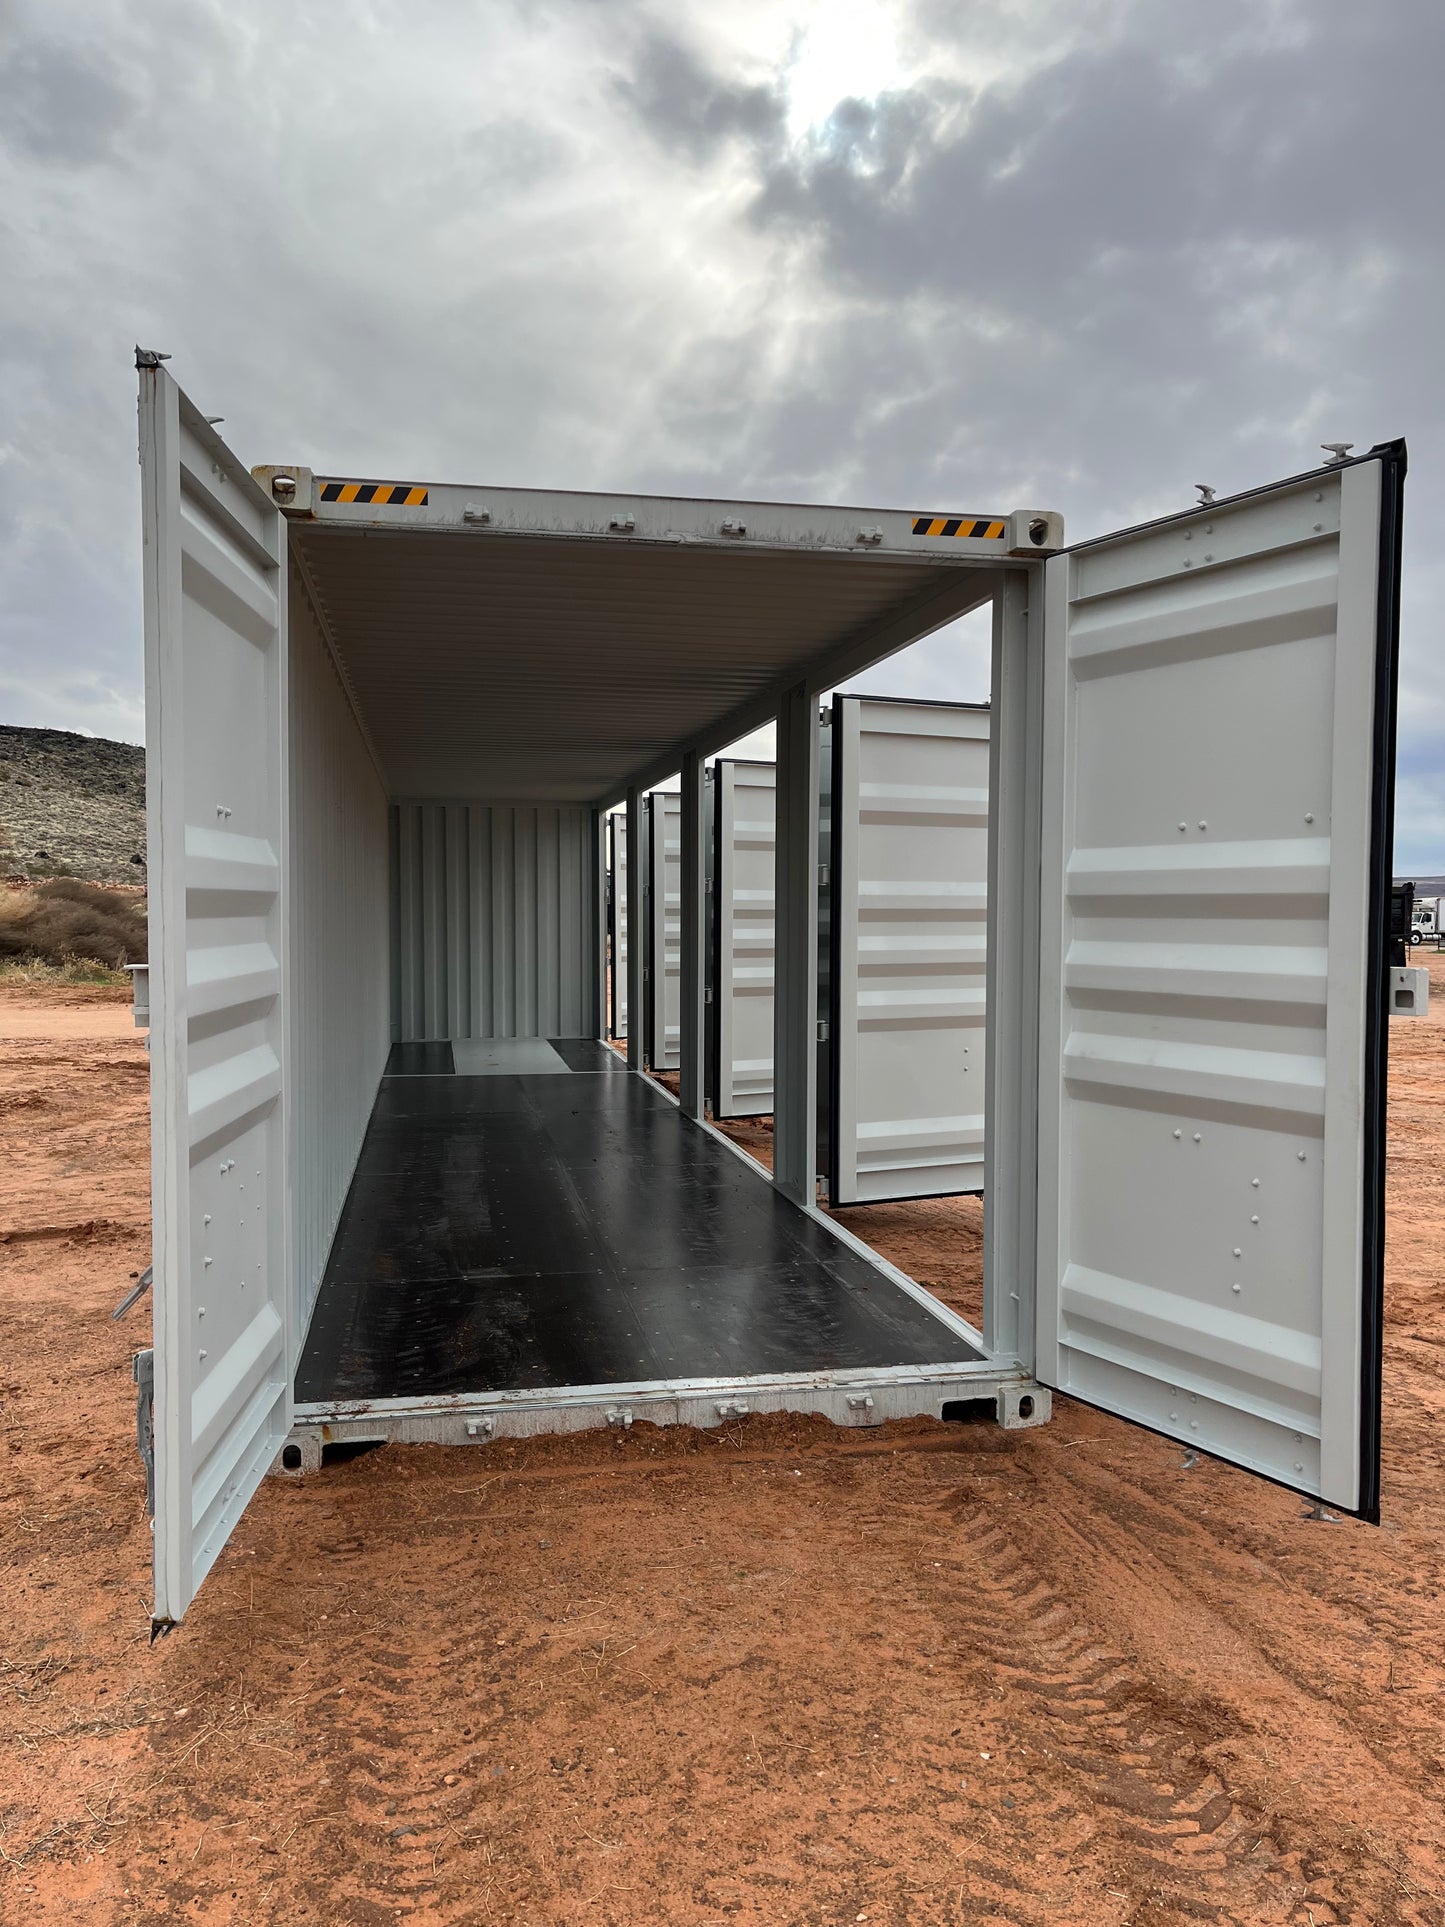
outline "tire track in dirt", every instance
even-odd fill
[[[1311,1733],[1309,1772],[1291,1776],[1291,1808],[1326,1816],[1358,1805],[1408,1821],[1417,1838],[1443,1833],[1439,1807],[1420,1796],[1440,1752],[1439,1695],[1445,1672],[1439,1664],[1395,1680],[1393,1653],[1426,1652],[1439,1614],[1439,1550],[1430,1546],[1420,1579],[1388,1585],[1376,1566],[1391,1550],[1372,1530],[1346,1520],[1333,1525],[1295,1521],[1298,1535],[1284,1559],[1266,1527],[1234,1522],[1228,1537],[1210,1529],[1209,1511],[1228,1511],[1235,1474],[1220,1467],[1201,1471],[1208,1483],[1189,1509],[1125,1462],[1102,1463],[1071,1453],[1066,1488],[1047,1482],[1039,1495],[1051,1512],[1045,1562],[1088,1571],[1098,1605],[1106,1601],[1144,1646],[1154,1631],[1137,1616],[1137,1601],[1149,1597],[1160,1625],[1189,1619],[1189,1649],[1172,1656],[1175,1669],[1205,1692],[1227,1691],[1232,1704],[1247,1706],[1249,1723],[1294,1752]]]
[[[331,1895],[335,1918],[360,1921],[377,1902],[409,1919],[414,1913],[436,1927],[462,1927],[484,1917],[483,1903],[495,1882],[507,1889],[518,1870],[498,1865],[512,1826],[507,1797],[514,1782],[536,1778],[537,1762],[516,1759],[518,1731],[525,1731],[532,1669],[549,1658],[550,1635],[532,1625],[525,1640],[515,1640],[489,1588],[480,1588],[475,1539],[464,1535],[427,1537],[420,1636],[414,1636],[404,1598],[385,1602],[372,1591],[357,1594],[359,1612],[346,1613],[351,1571],[363,1569],[369,1547],[359,1542],[329,1553],[329,1576],[337,1590],[326,1617],[324,1663],[312,1669],[309,1685],[312,1739],[331,1784],[323,1821],[337,1863],[345,1868]]]
[[[1049,1752],[1077,1787],[1078,1805],[1104,1822],[1083,1857],[1100,1866],[1111,1890],[1124,1887],[1142,1911],[1129,1917],[1315,1927],[1395,1921],[1433,1927],[1439,1917],[1406,1901],[1387,1913],[1378,1910],[1381,1887],[1399,1893],[1394,1875],[1367,1882],[1370,1894],[1314,1851],[1291,1851],[1280,1837],[1293,1830],[1279,1814],[1266,1814],[1231,1786],[1223,1765],[1230,1748],[1228,1718],[1166,1690],[1098,1630],[1056,1584],[1040,1576],[1037,1558],[974,1496],[959,1493],[938,1508],[967,1537],[967,1551],[940,1560],[967,1605],[966,1636],[1010,1692],[1034,1708]],[[1127,1848],[1127,1857],[1111,1861],[1109,1843]]]

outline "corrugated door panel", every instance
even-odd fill
[[[473,806],[470,815],[467,931],[471,965],[471,979],[465,1036],[481,1037],[489,1034],[492,1006],[493,962],[490,943],[492,866],[490,861],[491,839],[490,811],[485,805]]]
[[[389,1046],[388,968],[390,847],[399,844],[399,826],[389,826],[387,797],[328,652],[306,589],[293,570],[289,603],[290,741],[294,1087],[292,1109],[296,1330],[304,1333],[364,1135]]]
[[[537,934],[541,879],[539,871],[539,811],[513,812],[513,879],[514,1007],[503,1034],[511,1036],[540,1035]]]
[[[534,981],[537,985],[538,1005],[538,1028],[547,1035],[560,1035],[560,976],[558,955],[560,860],[558,814],[555,809],[541,809],[537,819],[537,864],[538,886]]]
[[[616,1039],[626,1039],[628,1018],[627,995],[627,925],[626,908],[627,874],[625,819],[621,813],[613,812],[608,819],[610,874],[611,878],[609,928],[611,951],[609,972],[612,1003],[609,1034]]]
[[[574,979],[565,966],[567,957],[591,954],[593,890],[589,840],[567,836],[558,811],[559,878],[558,882],[555,968],[558,991],[555,1036],[581,1036],[593,1028],[586,980],[580,973]],[[595,974],[595,957],[590,966]]]
[[[986,708],[843,697],[836,700],[832,875],[836,931],[833,1042],[836,1059],[830,1198],[840,1204],[982,1191],[984,1167],[988,796],[990,716]]]
[[[464,806],[448,805],[444,817],[445,850],[444,923],[442,938],[445,948],[445,1019],[448,1035],[460,1035],[460,1027],[469,1020],[471,961],[469,937],[470,918],[468,911],[470,882],[469,815]]]
[[[489,1023],[484,1035],[502,1037],[515,1035],[515,964],[514,840],[512,812],[502,807],[488,810],[491,858],[490,921],[484,939],[490,953],[492,968],[492,993]]]
[[[653,842],[649,878],[650,961],[649,992],[653,1002],[654,1069],[676,1070],[680,1062],[681,958],[681,797],[669,792],[656,792],[652,797],[651,831]]]
[[[291,1415],[290,1372],[295,1340],[288,1160],[290,933],[289,926],[285,531],[279,514],[170,378],[159,368],[142,367],[140,401],[143,508],[150,901],[153,1255],[155,1278],[155,1620],[180,1619],[286,1435]]]
[[[1341,1506],[1371,1508],[1375,1447],[1361,1445],[1372,1405],[1368,1330],[1379,1290],[1373,1224],[1380,1205],[1368,1147],[1382,1124],[1383,889],[1388,887],[1389,709],[1393,654],[1386,608],[1392,577],[1381,461],[1324,473],[1065,555],[1048,565],[1043,900],[1040,1057],[1038,1373],[1046,1382]]]
[[[393,901],[393,952],[398,960],[394,1034],[400,1042],[444,1038],[587,1035],[595,964],[590,939],[590,813],[583,808],[496,804],[432,804],[404,802],[393,805],[396,886]]]
[[[719,918],[717,1003],[718,1063],[715,1111],[721,1117],[768,1114],[773,1109],[773,1027],[774,1021],[776,810],[774,767],[723,760],[716,765],[718,822],[715,915]]]

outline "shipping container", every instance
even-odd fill
[[[1403,444],[1072,549],[1046,512],[951,514],[534,491],[242,466],[153,355],[140,355],[150,866],[154,1284],[155,1623],[179,1620],[267,1469],[318,1464],[327,1443],[368,1438],[469,1440],[646,1419],[714,1424],[742,1410],[816,1410],[848,1425],[988,1405],[1006,1425],[1042,1421],[1055,1387],[1366,1518],[1378,1512],[1387,926]],[[818,697],[925,634],[983,605],[993,606],[984,1322],[976,1331],[817,1210]],[[768,720],[776,722],[772,1179],[703,1121],[705,761]],[[680,775],[679,1102],[641,1072],[638,856],[642,795]],[[604,813],[627,804],[628,1061],[606,1046]]]
[[[819,1065],[818,1170],[834,1206],[983,1191],[989,712],[985,706],[843,695],[820,712],[819,832],[820,836]],[[772,1108],[773,774],[771,765],[720,759],[715,790],[724,803],[714,825],[713,970],[709,1098],[720,1119],[767,1115]]]

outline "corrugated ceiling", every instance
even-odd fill
[[[788,676],[798,674],[957,577],[955,568],[881,555],[653,545],[426,530],[356,530],[292,522],[292,532],[393,795],[419,798],[480,797],[593,802]]]

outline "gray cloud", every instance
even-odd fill
[[[1373,10],[1222,5],[1198,13],[1121,7],[1111,31],[1019,76],[971,89],[943,59],[938,77],[868,102],[847,100],[807,143],[757,152],[748,218],[761,234],[789,242],[810,266],[795,282],[813,306],[812,344],[751,419],[749,471],[755,487],[868,494],[957,509],[1029,500],[1063,508],[1075,535],[1093,534],[1184,505],[1199,477],[1231,489],[1310,466],[1321,440],[1413,435],[1402,669],[1402,842],[1440,835],[1445,685],[1432,634],[1445,580],[1429,531],[1445,504],[1436,341],[1445,299],[1445,251],[1434,197],[1445,157],[1432,91],[1445,61],[1445,15],[1423,3]],[[959,10],[933,10],[940,50]]]
[[[59,39],[18,39],[0,57],[0,128],[4,138],[43,164],[63,166],[95,165],[109,156],[138,109],[137,96],[107,53]]]
[[[630,70],[613,79],[617,96],[664,149],[694,161],[713,160],[721,148],[740,140],[762,150],[779,146],[786,122],[786,98],[780,85],[735,81],[715,73],[686,41],[655,28],[644,33]]]
[[[815,0],[742,0],[731,10],[573,0],[502,7],[373,0],[342,15],[314,0],[32,0],[5,13],[0,150],[0,715],[139,734],[141,663],[132,342],[171,349],[177,374],[244,457],[405,476],[880,501],[932,508],[1060,507],[1079,537],[1183,505],[1196,479],[1242,488],[1308,466],[1322,440],[1411,435],[1401,780],[1402,842],[1445,870],[1445,675],[1433,644],[1445,578],[1428,533],[1445,512],[1437,342],[1445,273],[1435,196],[1445,156],[1432,88],[1445,56],[1445,18],[1431,0],[1254,0],[1165,8],[1135,0],[895,0],[905,77],[838,102],[826,124],[804,132],[789,117],[790,11]],[[979,673],[977,639],[896,664],[897,686],[947,694],[953,662]]]

